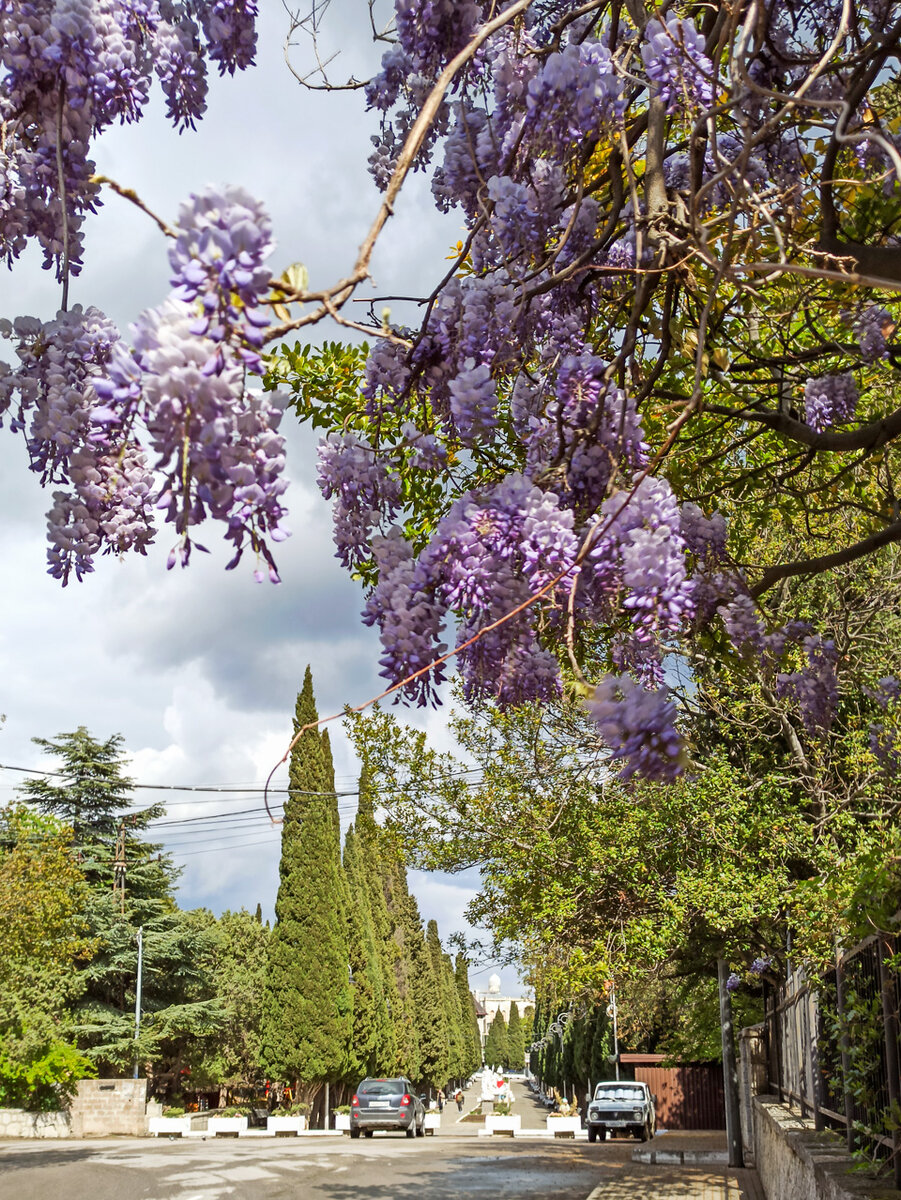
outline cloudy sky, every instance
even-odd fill
[[[228,818],[160,829],[184,869],[180,897],[183,906],[252,907],[259,901],[270,915],[277,885],[279,835],[258,811],[258,788],[287,747],[294,704],[307,662],[312,665],[320,716],[379,693],[377,637],[358,620],[362,596],[332,555],[330,512],[313,484],[315,439],[288,419],[291,539],[277,549],[283,585],[255,584],[249,565],[225,574],[228,548],[208,539],[213,555],[195,555],[188,571],[164,569],[171,540],[164,530],[147,558],[101,559],[93,576],[64,590],[45,573],[45,514],[49,499],[26,469],[22,444],[7,435],[0,439],[0,548],[5,576],[0,627],[4,673],[0,705],[7,718],[0,734],[0,803],[12,798],[23,768],[51,766],[30,741],[85,725],[97,738],[122,733],[132,762],[132,775],[143,785],[223,787],[227,793],[139,790],[139,801],[166,800],[169,819],[228,813]],[[178,136],[166,124],[159,95],[140,126],[110,131],[95,147],[98,170],[137,192],[152,210],[172,222],[181,199],[210,183],[240,183],[266,203],[279,246],[271,262],[276,273],[295,260],[307,265],[313,288],[346,274],[380,201],[365,168],[375,124],[358,91],[329,94],[304,90],[291,76],[282,51],[290,20],[277,0],[263,0],[257,67],[233,79],[212,81],[209,111],[196,133]],[[71,288],[70,303],[95,304],[124,327],[146,307],[160,303],[169,289],[165,241],[148,217],[109,193],[104,208],[87,229],[86,268]],[[373,257],[374,295],[427,294],[444,268],[443,256],[460,235],[459,220],[435,213],[424,178],[413,178]],[[370,75],[380,53],[371,46],[366,0],[333,0],[319,49],[323,59],[340,46],[342,55],[328,68],[335,81]],[[54,315],[60,291],[31,255],[0,281],[0,316]],[[473,880],[416,873],[410,878],[425,919],[436,917],[443,937],[465,926],[463,915]],[[358,767],[337,723],[331,726],[339,791],[354,792]],[[445,745],[443,714],[407,713]],[[302,74],[314,64],[310,48],[300,37],[291,61]],[[302,340],[342,337],[337,328],[322,328]],[[517,989],[516,974],[502,971],[504,990]],[[353,814],[351,794],[340,801],[345,820]],[[491,965],[472,984],[485,987]]]

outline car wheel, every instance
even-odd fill
[[[374,1130],[366,1130],[362,1132],[366,1138],[372,1138],[374,1135]]]
[[[594,1143],[597,1138],[597,1131],[595,1127],[590,1124],[587,1129],[587,1137],[589,1143]]]
[[[420,1124],[416,1126],[416,1137],[424,1137],[425,1135],[424,1119]]]
[[[360,1129],[350,1129],[350,1135],[351,1139],[358,1139],[360,1135]]]
[[[414,1138],[416,1134],[415,1125],[411,1125],[410,1127],[405,1130],[406,1136],[409,1140],[410,1139]]]
[[[647,1125],[634,1127],[633,1132],[635,1137],[640,1141],[644,1142],[647,1138]]]
[[[600,1141],[606,1141],[607,1132],[606,1128],[602,1125],[597,1127],[597,1134]]]

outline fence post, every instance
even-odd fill
[[[848,1084],[850,1072],[850,1048],[848,1032],[844,1017],[844,977],[841,947],[836,943],[836,1008],[840,1031],[840,1040],[839,1044],[841,1060],[843,1101],[846,1126],[846,1141],[849,1154],[855,1150],[853,1101]]]
[[[901,1110],[901,1080],[899,1076],[899,1029],[896,1005],[894,972],[886,966],[884,959],[894,954],[893,942],[884,935],[880,935],[877,944],[877,958],[882,1005],[887,1085],[894,1125]],[[892,1131],[892,1161],[895,1187],[901,1186],[901,1136],[896,1124]]]

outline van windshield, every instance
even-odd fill
[[[598,1085],[595,1095],[595,1100],[640,1101],[645,1100],[645,1091],[640,1087],[624,1085],[610,1086]]]

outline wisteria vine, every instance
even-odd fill
[[[395,0],[394,38],[364,96],[378,126],[369,168],[387,200],[351,276],[317,298],[316,318],[337,314],[367,273],[368,255],[408,169],[429,170],[435,204],[466,223],[465,251],[429,299],[419,328],[377,327],[360,395],[361,420],[328,434],[319,450],[319,486],[334,503],[337,557],[372,580],[363,615],[382,635],[382,673],[412,703],[434,702],[451,644],[468,698],[511,705],[560,695],[565,662],[578,678],[583,641],[600,642],[610,673],[585,689],[588,708],[623,775],[673,779],[687,764],[666,665],[683,640],[713,620],[738,659],[754,657],[811,738],[828,730],[838,700],[836,647],[807,626],[769,627],[747,581],[728,559],[726,522],[710,508],[682,502],[658,467],[726,359],[706,356],[702,340],[715,316],[713,291],[700,308],[692,370],[680,415],[664,435],[647,418],[659,370],[633,370],[636,340],[665,360],[674,335],[670,298],[646,329],[632,318],[663,280],[669,297],[686,282],[690,253],[721,282],[729,274],[704,239],[719,222],[746,252],[788,211],[797,221],[811,157],[794,115],[802,104],[825,126],[846,105],[833,145],[849,146],[863,182],[890,192],[897,187],[898,136],[878,123],[842,71],[840,51],[881,45],[884,5],[860,3],[849,26],[842,4],[779,0],[768,6],[764,34],[740,6],[578,4],[571,0],[535,0],[501,11],[478,0]],[[101,204],[90,144],[109,124],[139,122],[156,76],[175,129],[192,129],[205,112],[208,66],[228,75],[254,64],[257,4],[249,0],[0,0],[0,253],[10,265],[34,242],[62,285],[62,309],[51,322],[22,318],[0,327],[16,358],[0,367],[0,419],[25,441],[32,470],[51,488],[49,570],[64,583],[91,572],[98,554],[147,550],[158,514],[176,533],[169,562],[187,564],[207,518],[224,524],[235,564],[250,547],[259,578],[279,579],[271,545],[285,536],[279,397],[248,389],[270,339],[315,317],[272,328],[270,305],[308,298],[271,290],[271,225],[260,203],[239,188],[212,188],[189,198],[170,232],[171,296],[138,318],[127,341],[96,309],[67,306],[68,282],[82,267],[84,222]],[[854,423],[866,399],[859,372],[891,360],[894,318],[882,302],[840,312],[820,352],[790,382],[795,406],[786,416],[781,377],[779,421],[820,439]],[[441,480],[447,500],[430,529],[406,530],[405,472]],[[826,271],[836,272],[835,197],[824,184]],[[616,194],[605,211],[599,179]]]

